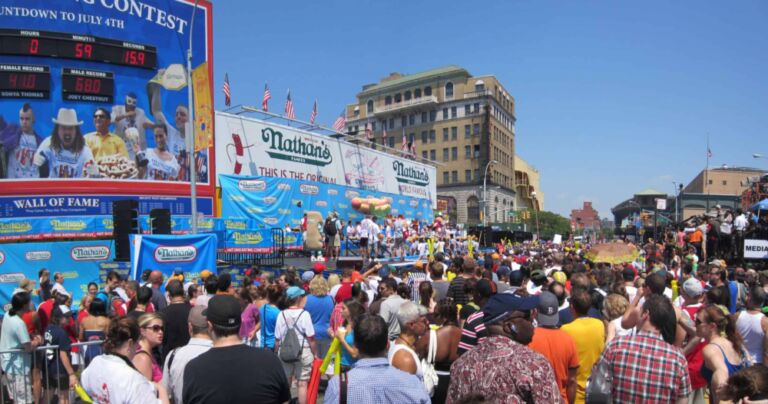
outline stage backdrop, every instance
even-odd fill
[[[176,271],[183,272],[188,280],[199,278],[200,272],[206,269],[215,273],[216,269],[217,236],[208,232],[207,234],[189,235],[131,235],[131,278],[138,280],[144,270],[149,269],[162,271],[166,278]]]
[[[55,272],[61,272],[65,279],[64,286],[66,290],[73,294],[73,308],[77,309],[82,297],[87,291],[87,284],[94,281],[101,286],[110,270],[115,270],[124,275],[128,272],[128,263],[113,262],[114,254],[113,246],[111,241],[92,240],[76,242],[54,242],[10,244],[0,244],[0,314],[4,316],[13,291],[17,286],[19,281],[24,277],[38,281],[38,271],[43,268],[47,268],[50,272],[52,279]],[[33,300],[36,305],[40,303],[38,295]]]
[[[249,177],[225,175],[218,176],[222,189],[222,216],[226,218],[249,218],[255,221],[258,228],[284,227],[286,223],[293,227],[300,226],[304,211],[320,211],[325,218],[330,212],[337,212],[341,219],[359,221],[367,214],[383,217],[388,214],[397,215],[403,214],[406,218],[431,221],[433,216],[430,200],[373,191],[366,191],[354,187],[271,177]]]

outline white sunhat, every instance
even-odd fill
[[[79,126],[83,124],[83,121],[78,121],[77,117],[77,113],[74,109],[60,108],[57,117],[52,119],[53,123],[63,126]]]

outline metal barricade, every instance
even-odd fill
[[[60,358],[61,353],[59,345],[47,345],[37,347],[31,352],[21,349],[16,349],[0,351],[4,363],[12,361],[13,365],[4,366],[0,388],[0,403],[49,403],[54,395],[59,395],[59,402],[73,402],[74,392],[69,387],[69,376]],[[75,374],[79,375],[86,367],[85,354],[89,347],[100,346],[104,341],[93,341],[72,343],[69,358],[70,364]],[[7,367],[8,372],[4,372]]]

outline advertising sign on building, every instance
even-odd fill
[[[432,208],[436,208],[436,167],[419,163],[413,160],[377,151],[338,139],[264,121],[225,113],[216,112],[216,171],[220,174],[275,177],[358,188],[365,191],[380,192],[429,200]]]
[[[743,254],[745,259],[768,259],[768,240],[750,239],[744,239],[744,249]]]

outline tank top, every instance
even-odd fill
[[[86,365],[89,365],[92,359],[99,355],[103,354],[102,346],[99,344],[92,345],[87,345],[85,349],[85,353],[84,358]],[[102,341],[105,339],[105,335],[104,331],[100,330],[84,330],[84,339],[86,342],[91,341]]]
[[[398,351],[403,350],[407,351],[413,358],[417,366],[416,376],[423,380],[423,371],[421,361],[416,353],[412,349],[405,345],[396,343],[391,345],[388,354],[388,361],[391,366],[394,356]]]
[[[728,359],[722,347],[715,344],[720,350],[723,357],[724,362],[728,371],[728,375],[729,377],[737,372],[742,369],[748,367],[748,363],[743,356],[740,364],[732,364]],[[704,362],[701,367],[701,374],[708,383],[711,383],[714,372],[706,366],[706,363]]]
[[[754,314],[751,314],[746,311],[742,311],[737,320],[736,327],[738,332],[743,338],[746,351],[750,354],[755,363],[762,363],[763,357],[763,343],[765,334],[761,326],[761,321],[765,314],[759,312]]]
[[[138,347],[136,354],[141,354],[139,353],[145,354],[149,356],[151,360],[152,378],[151,382],[160,382],[162,379],[162,369],[157,362],[152,354],[145,351]]]
[[[635,329],[634,327],[627,329],[622,327],[621,323],[622,317],[618,317],[610,322],[615,326],[616,337],[625,336],[629,336],[634,335]]]

